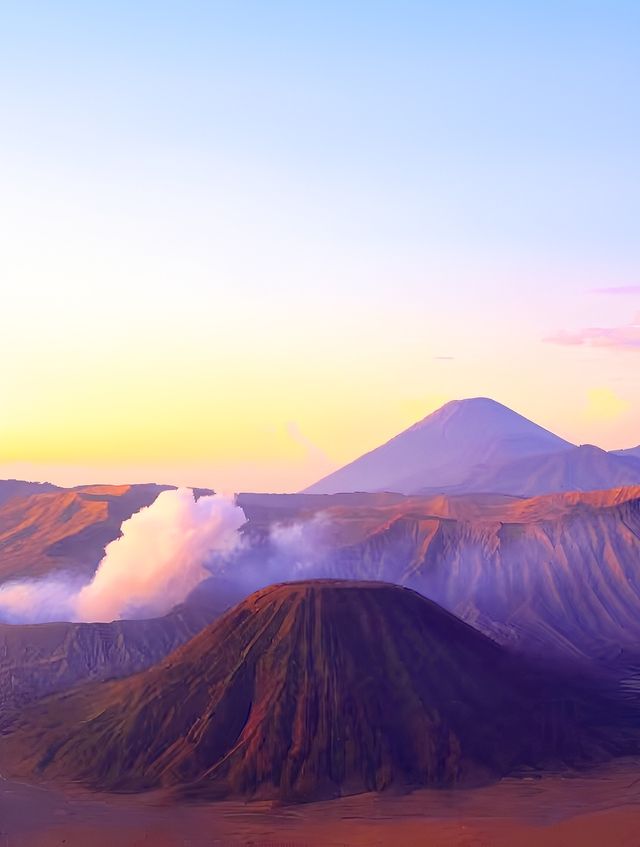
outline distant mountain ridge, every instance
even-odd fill
[[[588,445],[578,447],[489,398],[474,398],[449,403],[389,441],[305,489],[308,494],[328,494],[354,492],[395,492],[403,494],[450,494],[489,493],[522,496],[531,496],[571,490],[585,491],[640,484],[640,460],[633,451],[610,453]]]
[[[632,448],[611,451],[612,454],[624,457],[632,457],[640,459],[640,445]]]
[[[592,445],[581,446],[541,456],[532,456],[506,463],[495,469],[480,470],[475,478],[462,487],[465,493],[498,493],[529,497],[573,491],[585,492],[640,485],[640,459],[630,455],[623,456],[610,453]],[[432,489],[428,486],[420,493],[430,493]]]
[[[107,623],[88,623],[0,624],[0,715],[38,698],[89,680],[112,679],[133,674],[149,667],[193,636],[218,616],[226,607],[225,600],[204,602],[197,599],[176,608],[165,617],[145,620],[120,620]]]
[[[35,482],[23,480],[10,479],[0,480],[0,506],[12,498],[29,496],[35,494],[64,490],[58,486],[47,482]]]

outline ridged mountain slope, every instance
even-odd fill
[[[297,513],[292,502],[278,521],[303,525],[316,514],[322,514],[322,522],[312,548],[306,549],[298,575],[385,581],[410,586],[499,640],[514,643],[527,652],[545,655],[551,652],[607,660],[627,656],[640,657],[640,486],[587,493],[572,492],[525,499],[493,496],[437,497],[410,497],[388,504],[329,505],[331,498],[319,498],[313,510],[307,500]],[[255,558],[272,556],[269,523],[263,520],[268,512],[264,504],[246,528],[256,547]]]
[[[202,590],[166,616],[153,619],[116,621],[108,623],[72,623],[66,622],[24,625],[0,624],[0,713],[55,692],[65,690],[83,682],[128,676],[150,667],[191,638],[223,613],[229,605],[229,595],[219,590],[206,596]]]
[[[255,593],[155,668],[117,683],[86,686],[26,708],[0,745],[3,769],[81,780],[101,789],[136,790],[165,785],[192,797],[241,796],[304,800],[404,785],[448,786],[498,777],[519,766],[535,766],[600,756],[610,745],[606,737],[586,726],[590,708],[566,683],[531,672],[493,642],[415,592],[389,585],[323,581],[274,586]]]

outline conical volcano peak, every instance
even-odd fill
[[[475,397],[450,401],[411,426],[404,432],[409,432],[434,423],[444,424],[455,419],[457,423],[467,422],[474,427],[481,426],[490,427],[502,431],[510,429],[517,430],[540,430],[549,432],[503,404],[488,397]]]
[[[402,785],[444,786],[495,778],[520,765],[533,765],[551,759],[579,760],[590,737],[556,710],[557,680],[542,678],[487,637],[413,591],[388,584],[337,581],[280,584],[251,595],[157,667],[126,680],[78,689],[65,698],[25,710],[19,730],[1,746],[5,762],[25,761],[45,775],[79,779],[99,788],[132,790],[170,785],[191,797],[239,796],[305,800]],[[47,737],[43,741],[40,708],[46,708]],[[569,688],[560,697],[574,698]]]
[[[310,487],[307,492],[325,494],[352,491],[392,491],[409,494],[424,491],[448,491],[464,486],[489,465],[498,467],[512,461],[561,451],[574,446],[563,439],[492,399],[479,397],[450,402],[382,445]]]

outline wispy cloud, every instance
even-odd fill
[[[640,285],[632,285],[628,286],[608,287],[602,287],[591,289],[591,293],[609,295],[640,295]]]
[[[285,426],[288,436],[297,444],[305,450],[307,457],[318,460],[325,463],[331,463],[331,460],[327,453],[307,436],[301,429],[296,421],[288,421]]]
[[[615,350],[640,352],[640,314],[639,312],[631,323],[616,327],[590,327],[572,331],[561,330],[547,337],[545,341],[566,346],[585,346],[595,348],[606,348]]]
[[[456,358],[453,356],[433,356],[434,360],[439,361],[452,361]]]

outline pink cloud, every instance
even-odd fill
[[[561,330],[546,338],[545,341],[566,346],[586,346],[594,348],[605,348],[624,351],[635,351],[640,352],[640,313],[638,313],[630,324],[617,327],[597,327],[585,328],[574,331]]]

